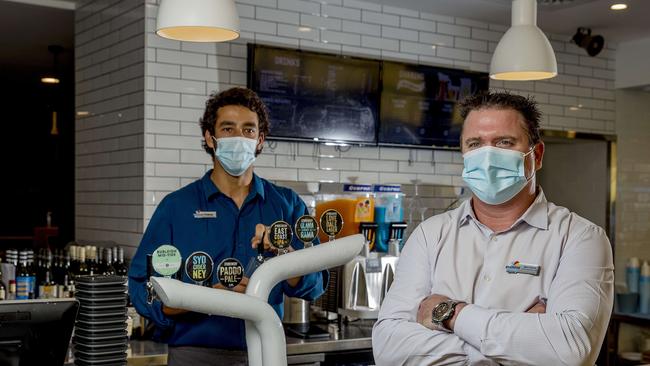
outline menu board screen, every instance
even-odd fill
[[[255,45],[249,45],[248,86],[258,94],[268,107],[270,116],[271,128],[270,137],[295,139],[376,144],[376,132],[379,112],[380,62],[371,60]]]
[[[381,97],[380,126],[377,140],[381,144],[405,144],[409,145],[458,147],[462,123],[458,103],[468,96],[488,89],[489,83],[488,74],[420,65],[411,65],[384,61],[382,73],[383,80]]]

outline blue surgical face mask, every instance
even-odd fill
[[[233,176],[241,176],[251,165],[255,160],[255,155],[257,143],[257,140],[243,137],[229,137],[216,139],[215,137],[212,137],[216,145],[215,155],[226,172]]]
[[[526,153],[489,146],[485,146],[463,154],[464,166],[462,177],[474,194],[482,201],[488,204],[495,205],[507,202],[522,190],[533,176],[526,178],[524,166],[524,158],[533,151],[532,149]]]

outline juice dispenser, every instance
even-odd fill
[[[332,209],[337,211],[342,215],[344,224],[341,232],[336,237],[337,239],[343,237],[359,233],[359,224],[362,222],[370,222],[374,221],[374,214],[375,202],[371,185],[345,184],[342,193],[336,194],[321,194],[317,196],[316,211],[316,217],[320,217],[325,210]],[[319,238],[322,244],[327,242],[329,238],[321,231]]]
[[[375,185],[373,190],[375,194],[375,221],[378,225],[376,236],[376,241],[375,250],[382,252],[387,252],[389,244],[389,229],[390,223],[400,222],[404,221],[403,200],[404,195],[401,191],[400,185]]]

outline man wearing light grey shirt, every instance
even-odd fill
[[[382,307],[373,331],[373,347],[376,364],[383,365],[594,365],[605,335],[613,304],[613,267],[611,247],[604,230],[565,208],[547,201],[541,188],[536,185],[535,173],[542,167],[544,147],[539,130],[540,115],[535,102],[531,99],[506,93],[482,93],[464,101],[461,112],[464,121],[461,143],[464,161],[463,178],[474,195],[457,209],[430,218],[417,227],[407,241],[399,262],[395,279]]]

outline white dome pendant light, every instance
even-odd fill
[[[239,38],[240,28],[239,18],[234,0],[161,0],[158,11],[157,28],[156,32],[159,36],[175,40],[198,42],[224,42]]]
[[[512,0],[512,25],[502,37],[495,50],[491,61],[490,72],[490,78],[500,80],[538,80],[551,78],[557,76],[557,64],[554,52],[550,43],[544,34],[536,25],[537,15],[537,5],[536,0]]]

